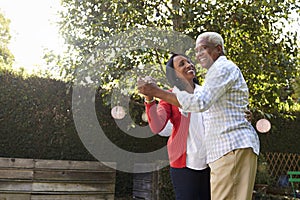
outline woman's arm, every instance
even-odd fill
[[[152,132],[156,134],[163,130],[165,127],[171,116],[171,113],[172,105],[166,102],[162,101],[161,100],[157,106],[156,102],[151,102],[149,103],[145,102],[146,109],[146,113],[148,118],[148,122]]]

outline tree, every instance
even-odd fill
[[[10,69],[12,66],[14,59],[14,57],[8,48],[8,45],[11,38],[9,27],[10,21],[8,18],[7,20],[1,12],[0,14],[0,69]]]
[[[300,79],[298,76],[295,80],[294,84],[295,96],[296,101],[300,102]]]
[[[291,82],[298,74],[297,69],[299,61],[299,55],[297,45],[297,33],[289,31],[283,35],[284,21],[288,21],[290,12],[299,9],[299,0],[272,0],[258,1],[254,0],[212,1],[171,0],[167,1],[154,0],[150,1],[128,0],[113,0],[109,1],[103,0],[88,0],[84,1],[74,0],[63,0],[62,5],[64,9],[61,13],[61,33],[69,46],[68,52],[63,58],[57,59],[52,57],[51,61],[57,66],[70,78],[74,78],[74,74],[79,72],[90,71],[82,76],[89,77],[108,93],[125,81],[122,76],[133,71],[132,78],[137,74],[143,73],[147,74],[151,73],[159,79],[158,83],[167,88],[167,83],[163,81],[165,61],[170,52],[164,49],[154,48],[128,49],[122,53],[117,50],[125,50],[119,46],[110,51],[117,57],[110,57],[110,62],[104,62],[106,54],[101,54],[101,44],[104,48],[111,42],[110,38],[119,37],[120,45],[129,45],[140,44],[136,33],[144,35],[151,34],[155,35],[155,31],[149,31],[152,26],[157,30],[176,31],[189,37],[195,39],[199,33],[206,31],[217,31],[224,37],[228,57],[240,67],[248,84],[250,93],[250,107],[255,111],[262,113],[271,113],[275,115],[289,115],[295,102],[291,98],[293,91]],[[91,58],[98,58],[97,62],[103,65],[100,70],[95,67],[92,71],[86,61]],[[162,45],[154,38],[148,37],[157,46]],[[130,44],[120,44],[127,38],[131,38]],[[133,84],[135,79],[130,79],[129,84]],[[182,40],[177,38],[174,45]],[[200,71],[199,76],[204,75]]]

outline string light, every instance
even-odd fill
[[[270,131],[271,127],[271,123],[266,119],[261,119],[257,121],[256,125],[256,129],[261,133],[266,133]]]
[[[114,119],[122,119],[124,118],[126,114],[125,109],[121,106],[116,106],[111,109],[111,114]]]

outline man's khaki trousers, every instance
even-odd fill
[[[214,162],[209,164],[211,171],[211,200],[251,200],[253,191],[256,173],[257,167],[257,156],[250,147],[249,148],[241,149],[234,150],[230,152]]]

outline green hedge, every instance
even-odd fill
[[[300,147],[299,143],[300,139],[300,113],[298,112],[299,113],[295,113],[296,119],[294,120],[277,117],[276,118],[272,118],[270,121],[272,125],[270,132],[266,134],[260,133],[259,132],[259,136],[261,144],[261,151],[264,152],[272,152],[295,153],[300,153]]]
[[[93,157],[89,154],[81,143],[77,134],[72,120],[71,105],[71,95],[66,93],[67,89],[65,83],[58,81],[33,77],[25,79],[8,72],[3,72],[1,75],[0,92],[0,100],[1,104],[0,117],[1,134],[0,147],[0,156],[5,157],[33,158],[42,159],[62,159],[85,160],[93,160]]]

